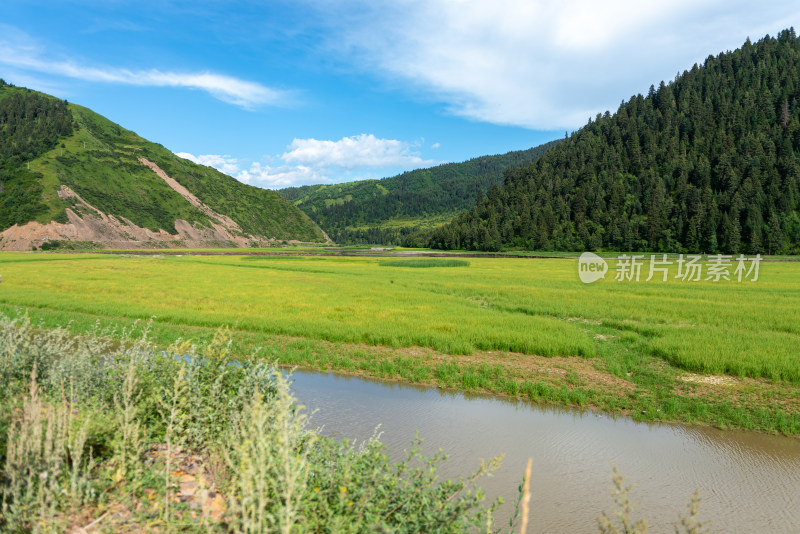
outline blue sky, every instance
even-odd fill
[[[154,1],[4,0],[0,12],[0,76],[8,82],[44,91],[90,108],[181,155],[218,168],[250,184],[270,188],[390,176],[406,170],[531,147],[559,137],[584,125],[590,116],[617,108],[621,101],[704,60],[709,55],[739,47],[747,37],[756,40],[790,26],[800,29],[800,3],[795,1],[675,0],[670,2],[578,0],[393,0]]]

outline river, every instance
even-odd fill
[[[491,478],[481,479],[481,485],[491,497],[502,496],[506,502],[497,517],[508,519],[529,456],[533,462],[530,532],[597,532],[596,520],[601,512],[612,510],[610,491],[613,464],[627,478],[626,483],[635,485],[630,498],[640,506],[634,516],[648,519],[649,532],[673,532],[680,515],[685,515],[688,499],[697,488],[702,500],[699,517],[712,532],[800,532],[800,439],[695,426],[635,422],[628,418],[533,404],[528,402],[312,372],[296,371],[293,376],[295,396],[313,413],[312,426],[322,426],[322,434],[340,438],[367,440],[380,424],[381,440],[398,459],[417,434],[425,441],[423,449],[428,455],[440,448],[450,456],[440,472],[445,477],[466,475],[478,467],[480,459],[506,454],[501,467]]]

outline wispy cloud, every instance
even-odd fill
[[[639,0],[496,0],[492,2],[440,0],[394,0],[385,3],[368,0],[317,3],[318,8],[337,12],[328,45],[356,68],[379,73],[396,84],[410,83],[442,102],[451,112],[474,120],[539,129],[575,128],[600,111],[616,109],[620,101],[663,79],[668,80],[710,54],[737,47],[749,36],[755,39],[800,22],[800,5],[794,0],[776,0],[765,5],[741,0],[677,0],[670,2],[643,2]]]
[[[194,162],[213,167],[246,183],[269,188],[278,188],[319,183],[337,183],[347,179],[388,176],[380,171],[403,171],[433,165],[435,161],[422,159],[414,150],[415,144],[397,140],[379,138],[371,134],[361,134],[336,140],[294,139],[283,154],[270,159],[269,163],[254,162],[250,163],[228,156],[218,155],[194,155],[184,152],[175,154]],[[273,160],[280,160],[279,165],[271,164]],[[353,174],[361,172],[361,176]]]
[[[8,26],[1,26],[6,37],[0,37],[0,64],[27,71],[53,76],[59,76],[93,82],[110,83],[140,86],[165,87],[178,87],[205,91],[220,100],[243,108],[250,109],[266,105],[284,105],[292,101],[293,97],[289,92],[273,89],[258,83],[212,72],[179,72],[150,69],[133,70],[106,66],[93,66],[71,60],[53,59],[37,44],[18,31],[8,31]]]

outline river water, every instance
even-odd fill
[[[293,376],[295,395],[313,413],[312,426],[322,426],[325,435],[366,441],[380,424],[381,440],[398,460],[417,434],[424,440],[423,452],[430,454],[440,448],[450,455],[440,473],[446,477],[466,475],[478,467],[480,459],[506,454],[501,467],[491,478],[481,479],[481,485],[491,497],[503,496],[507,504],[498,512],[498,520],[508,518],[529,456],[533,458],[531,522],[530,532],[597,532],[596,519],[601,511],[613,508],[610,493],[613,464],[627,478],[626,483],[635,485],[630,498],[640,506],[633,516],[647,518],[651,532],[672,532],[692,493],[698,488],[702,501],[699,519],[709,522],[710,532],[800,532],[800,439],[694,426],[641,423],[626,418],[532,404],[525,402],[320,373],[296,371]]]

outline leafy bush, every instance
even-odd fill
[[[386,532],[452,532],[473,531],[482,527],[490,528],[493,510],[500,504],[499,500],[487,508],[481,507],[483,492],[473,484],[476,479],[499,467],[500,457],[480,466],[470,477],[465,479],[438,481],[438,466],[447,458],[441,452],[431,458],[420,454],[421,440],[415,440],[403,461],[393,465],[389,460],[385,446],[374,438],[359,448],[352,448],[347,441],[320,440],[309,455],[308,500],[304,502],[304,515],[312,532],[366,532],[380,524]]]

